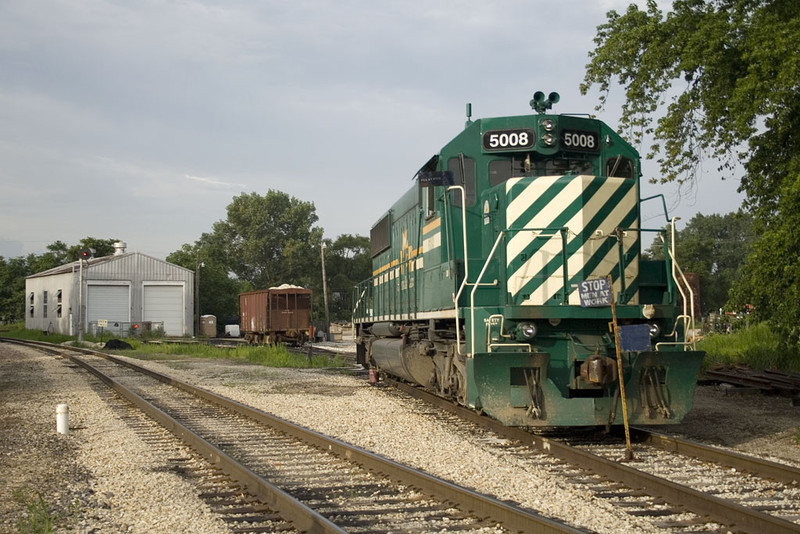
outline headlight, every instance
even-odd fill
[[[553,123],[555,122],[550,119],[545,119],[541,124],[544,130],[548,132],[551,132],[554,128],[555,124]]]
[[[647,326],[649,326],[649,330],[650,338],[653,339],[657,338],[660,334],[661,333],[661,329],[659,325],[655,323],[651,323]]]
[[[551,133],[547,133],[542,136],[542,141],[543,141],[545,145],[552,146],[555,142],[555,138]]]
[[[537,331],[536,326],[532,323],[527,322],[525,323],[520,323],[517,328],[518,336],[519,339],[532,339],[536,335]]]

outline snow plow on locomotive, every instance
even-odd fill
[[[675,424],[690,410],[702,357],[689,337],[694,325],[693,307],[674,256],[674,220],[668,220],[667,230],[641,228],[640,161],[637,151],[601,121],[584,116],[546,114],[559,95],[536,93],[531,103],[538,114],[471,120],[469,106],[467,126],[420,169],[413,185],[370,230],[373,277],[356,286],[354,294],[358,363],[413,383],[514,426],[573,426],[621,424],[621,389],[624,393],[631,424]],[[613,331],[611,307],[587,305],[581,299],[581,282],[607,279],[619,328],[632,327],[646,338],[616,357],[618,345]],[[641,255],[643,235],[663,239],[666,261],[645,260]]]

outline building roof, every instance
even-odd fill
[[[125,253],[82,260],[86,262],[84,269],[89,269],[96,266],[134,256],[140,256],[157,262],[164,263],[169,265],[186,271],[193,272],[192,270],[183,267],[179,265],[170,263],[139,252],[127,252]],[[56,275],[77,272],[80,268],[80,260],[79,260],[55,267],[26,277],[26,279]]]

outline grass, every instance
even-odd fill
[[[147,342],[156,340],[151,336],[144,339],[136,338],[123,339],[132,346],[134,350],[121,350],[112,352],[136,358],[149,360],[194,358],[213,359],[230,359],[253,364],[272,367],[313,368],[346,367],[345,361],[339,356],[315,355],[310,359],[305,355],[290,352],[283,346],[254,346],[218,347],[199,342],[188,342],[183,343],[178,340],[165,343]],[[24,324],[20,323],[15,325],[3,325],[0,329],[0,336],[54,343],[76,342],[76,337],[58,334],[47,334],[37,330],[24,330]],[[99,338],[85,334],[84,341],[99,342]]]
[[[291,352],[281,345],[218,347],[197,343],[142,343],[136,340],[125,340],[133,346],[133,351],[114,351],[120,354],[143,359],[161,359],[165,356],[177,358],[183,357],[202,358],[219,358],[237,360],[244,362],[271,367],[313,368],[343,367],[347,365],[340,356],[315,355],[310,360],[307,356]]]
[[[708,369],[718,365],[737,365],[744,364],[755,370],[761,370],[768,369],[786,371],[800,371],[800,358],[796,351],[789,350],[781,342],[779,336],[775,335],[766,323],[762,323],[725,334],[711,334],[698,342],[698,349],[706,351],[703,367]]]
[[[0,325],[0,336],[26,340],[40,341],[44,341],[57,344],[76,339],[75,336],[70,336],[62,334],[50,334],[37,330],[26,330],[23,323]]]
[[[27,511],[26,515],[19,520],[17,524],[18,534],[42,534],[54,532],[54,527],[56,522],[56,518],[47,505],[39,492],[32,493],[29,491],[15,490],[13,494],[14,500],[24,506]]]
[[[79,525],[82,509],[79,500],[75,499],[63,515],[52,511],[39,491],[35,491],[29,488],[13,490],[12,496],[14,500],[25,508],[26,514],[17,521],[17,534],[49,534],[57,531],[61,531],[65,528],[69,529],[69,525]]]

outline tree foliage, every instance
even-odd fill
[[[101,239],[89,237],[80,240],[79,244],[70,246],[58,240],[47,246],[47,252],[40,254],[32,254],[22,257],[6,259],[0,256],[0,322],[17,322],[25,319],[25,278],[34,274],[48,270],[78,260],[80,249],[91,248],[95,250],[95,258],[114,254],[114,244],[118,239]]]
[[[753,221],[750,215],[741,212],[722,215],[715,214],[707,215],[697,214],[689,221],[684,229],[677,232],[676,239],[677,256],[682,270],[698,274],[700,283],[700,299],[701,311],[704,315],[727,307],[729,299],[729,292],[734,283],[741,275],[741,269],[755,239],[753,231]],[[645,254],[658,260],[664,258],[663,243],[656,241]]]
[[[182,266],[195,272],[199,300],[198,307],[200,315],[216,315],[219,324],[225,324],[230,319],[239,316],[239,300],[237,295],[241,292],[251,290],[252,286],[247,283],[229,276],[228,266],[214,248],[208,244],[205,235],[193,245],[185,244],[181,248],[167,256],[166,261]]]
[[[323,229],[314,225],[318,220],[313,203],[301,201],[282,192],[270,190],[264,196],[254,193],[235,196],[227,208],[227,219],[214,223],[211,232],[203,234],[193,245],[185,244],[167,257],[168,261],[199,272],[199,296],[200,314],[214,314],[222,321],[239,314],[238,293],[258,289],[265,289],[286,283],[309,288],[313,293],[312,313],[315,320],[324,320],[321,245],[325,244],[326,279],[329,298],[329,316],[332,321],[351,319],[351,295],[354,284],[370,276],[369,238],[345,234],[333,240],[323,238]]]
[[[647,157],[656,158],[662,172],[661,182],[694,180],[698,166],[706,156],[719,160],[721,171],[732,171],[741,162],[744,170],[739,189],[746,194],[745,207],[753,216],[757,241],[739,279],[735,281],[733,294],[738,305],[752,304],[759,319],[768,319],[795,342],[800,336],[797,325],[800,314],[800,278],[798,274],[800,241],[800,115],[800,3],[795,0],[675,0],[666,16],[654,0],[648,0],[645,10],[631,4],[623,15],[610,10],[605,24],[599,26],[581,90],[584,94],[596,85],[601,92],[599,109],[605,105],[612,85],[619,83],[625,88],[625,102],[622,107],[621,124],[638,142],[651,135],[654,141]]]
[[[308,286],[317,274],[315,267],[319,265],[319,260],[313,261],[317,256],[323,233],[322,229],[314,225],[318,220],[313,203],[301,201],[282,192],[270,190],[263,196],[256,193],[244,194],[234,198],[227,208],[227,219],[214,224],[212,235],[207,238],[224,251],[230,269],[239,279],[249,282],[255,289],[263,289],[285,283]]]
[[[335,241],[326,240],[326,264],[327,286],[329,297],[329,309],[331,320],[338,321],[349,321],[352,317],[352,301],[353,289],[355,285],[371,276],[370,240],[366,237],[348,234],[344,234],[337,237]]]
[[[609,11],[606,24],[599,26],[581,90],[585,94],[595,84],[601,90],[600,107],[604,107],[612,84],[617,81],[624,86],[626,99],[622,107],[621,125],[639,141],[651,133],[655,139],[650,156],[659,158],[664,181],[682,181],[694,178],[694,171],[704,155],[720,158],[728,167],[739,158],[748,160],[752,152],[772,136],[775,125],[768,125],[762,135],[756,135],[763,120],[771,119],[784,124],[798,106],[797,93],[800,76],[800,56],[797,51],[800,40],[800,4],[793,0],[675,0],[671,11],[665,17],[654,0],[648,0],[646,11],[631,3],[624,15]],[[665,113],[656,119],[656,111]]]

